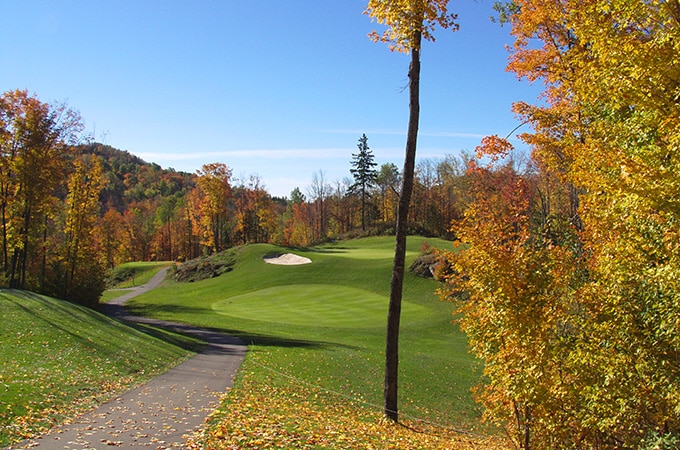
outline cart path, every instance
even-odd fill
[[[156,325],[196,336],[206,341],[207,345],[200,353],[141,386],[131,390],[76,419],[74,423],[57,427],[42,436],[15,444],[9,449],[30,448],[55,449],[90,449],[146,447],[156,449],[185,448],[186,436],[201,428],[206,418],[219,404],[220,397],[232,386],[235,375],[245,356],[247,345],[239,339],[225,334],[181,324],[127,315],[123,304],[131,298],[158,286],[164,278],[168,269],[162,269],[146,284],[141,286],[103,306],[106,314],[119,319]]]

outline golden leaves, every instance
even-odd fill
[[[434,41],[434,29],[438,26],[444,29],[452,28],[454,32],[458,29],[457,14],[447,12],[448,0],[370,0],[364,13],[380,24],[388,28],[381,33],[374,31],[369,34],[369,38],[375,42],[382,42],[387,43],[391,51],[397,51],[403,53],[408,53],[412,50],[419,50],[420,46],[419,36],[427,40]]]
[[[534,126],[534,132],[523,136],[541,166],[569,184],[573,207],[571,213],[585,230],[578,235],[578,247],[586,263],[580,283],[566,296],[567,307],[558,339],[572,339],[574,345],[567,349],[562,374],[575,388],[565,385],[546,398],[547,411],[572,410],[577,420],[564,426],[546,416],[542,423],[535,413],[533,421],[554,435],[559,427],[573,444],[575,435],[582,446],[602,445],[603,439],[633,448],[646,446],[650,438],[669,429],[677,439],[680,368],[676,356],[680,345],[677,330],[680,305],[676,280],[680,278],[678,260],[680,216],[678,144],[680,140],[680,36],[678,3],[659,0],[593,0],[589,2],[553,0],[516,0],[518,7],[511,21],[516,42],[509,66],[518,76],[545,82],[544,105],[515,104],[515,111]]]
[[[231,391],[211,420],[214,424],[205,431],[189,439],[189,447],[193,449],[240,449],[285,448],[309,449],[316,448],[409,449],[469,449],[478,448],[499,449],[506,448],[501,440],[469,436],[434,425],[408,421],[397,424],[384,419],[379,409],[371,409],[361,404],[312,387],[305,387],[288,384],[284,387],[278,387],[264,380],[254,380],[251,373],[246,373],[239,387]]]

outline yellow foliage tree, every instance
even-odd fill
[[[99,244],[100,238],[96,235],[102,230],[98,227],[100,211],[99,196],[106,183],[100,161],[95,157],[83,157],[74,161],[74,171],[71,175],[68,184],[68,194],[66,200],[66,211],[64,231],[66,237],[65,244],[65,258],[66,262],[64,294],[65,298],[92,306],[97,304],[99,297],[104,290],[105,278],[105,257]]]
[[[200,192],[196,193],[195,200],[196,212],[198,216],[196,227],[202,244],[209,248],[211,252],[218,252],[224,250],[229,239],[227,214],[227,204],[231,190],[230,181],[232,173],[231,169],[223,163],[204,164],[201,169],[197,171],[197,188]]]
[[[540,441],[560,447],[561,431],[573,425],[571,415],[561,407],[573,393],[571,386],[572,378],[564,369],[574,337],[569,327],[570,295],[577,284],[579,262],[567,239],[555,240],[549,230],[561,219],[556,213],[542,218],[542,208],[547,192],[531,175],[520,176],[509,163],[484,168],[472,160],[467,176],[469,185],[469,205],[462,220],[455,221],[452,231],[458,238],[455,251],[442,252],[452,268],[446,276],[446,287],[440,291],[441,297],[456,302],[462,330],[468,335],[472,352],[484,361],[485,384],[476,390],[477,398],[485,407],[484,417],[504,429],[518,448],[530,448],[532,442]],[[561,424],[562,430],[551,425],[552,419]],[[497,154],[498,147],[489,150]]]
[[[553,277],[549,278],[550,294],[543,299],[559,320],[554,324],[568,339],[556,373],[547,376],[551,361],[519,369],[509,359],[504,375],[500,369],[490,383],[501,380],[503,388],[496,404],[490,403],[488,413],[506,425],[519,416],[511,412],[515,401],[528,398],[515,389],[519,380],[533,396],[530,412],[523,420],[530,427],[518,442],[522,447],[567,448],[673,448],[680,443],[680,295],[680,196],[680,50],[680,2],[657,0],[517,0],[501,9],[511,24],[516,41],[508,67],[521,77],[545,83],[544,105],[515,104],[515,111],[535,129],[521,137],[532,146],[534,160],[547,176],[564,182],[570,202],[569,225],[579,232],[579,242],[568,252],[552,257],[533,268],[537,273],[549,273],[556,266],[568,267],[574,256],[582,258],[586,268],[568,290],[558,289],[563,281]],[[491,357],[498,351],[497,340],[514,329],[500,321],[494,335],[473,334],[472,345]],[[491,273],[491,279],[464,285],[481,293],[504,275]],[[484,263],[471,271],[470,281],[488,272]],[[470,319],[480,313],[471,302],[465,309]],[[523,290],[523,270],[512,287]],[[473,252],[478,238],[467,234]],[[504,290],[489,292],[499,299],[505,298]],[[538,371],[546,374],[544,380],[530,376]],[[515,257],[520,257],[526,246],[515,249]],[[549,350],[550,335],[541,338]],[[503,148],[489,140],[487,147]]]
[[[79,114],[63,105],[42,103],[37,97],[29,95],[27,91],[17,90],[4,93],[0,98],[0,228],[2,247],[0,262],[6,282],[10,287],[38,289],[44,283],[45,261],[44,251],[47,222],[55,217],[58,203],[57,192],[66,182],[69,157],[73,154],[72,147],[83,127]]]

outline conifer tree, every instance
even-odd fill
[[[354,179],[354,183],[350,187],[350,192],[359,194],[361,198],[361,222],[362,230],[365,230],[366,214],[366,201],[368,196],[370,196],[369,190],[375,183],[377,172],[374,167],[378,164],[374,162],[374,156],[367,144],[367,136],[363,133],[357,144],[358,149],[358,153],[352,155],[351,167],[350,171]]]

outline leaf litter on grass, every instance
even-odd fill
[[[187,446],[192,449],[245,449],[278,448],[313,449],[330,448],[393,449],[508,449],[506,443],[502,439],[469,434],[434,424],[411,419],[404,420],[397,424],[383,418],[381,411],[363,403],[360,399],[352,400],[317,387],[289,385],[279,386],[256,380],[251,373],[243,373],[238,389],[231,391],[223,398],[222,405],[211,417],[207,428],[189,438]]]
[[[0,312],[6,319],[0,341],[0,447],[44,432],[52,426],[61,423],[132,385],[163,371],[192,355],[190,351],[154,337],[151,331],[142,327],[132,328],[80,306],[22,291],[1,291],[0,296]],[[193,341],[188,338],[176,337],[187,346]]]

